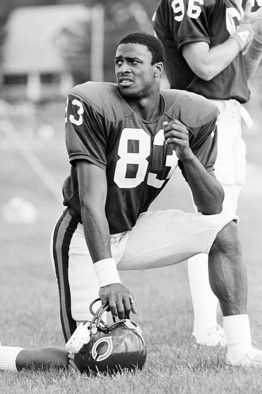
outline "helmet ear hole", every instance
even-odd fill
[[[135,324],[128,319],[122,320],[114,324],[105,326],[101,318],[102,314],[106,311],[103,306],[94,314],[94,318],[88,328],[90,334],[90,338],[89,342],[83,345],[79,352],[74,355],[74,363],[81,373],[88,373],[92,372],[97,373],[99,372],[112,374],[126,370],[132,371],[143,367],[146,359],[146,348],[141,329]]]

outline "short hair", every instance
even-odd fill
[[[152,54],[152,64],[154,64],[160,62],[165,62],[165,54],[163,45],[159,39],[149,34],[140,32],[136,32],[127,35],[122,38],[118,44],[118,47],[120,44],[135,43],[145,45]]]

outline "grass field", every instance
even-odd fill
[[[224,364],[224,350],[219,348],[211,349],[201,348],[195,345],[191,339],[192,323],[192,310],[186,272],[186,263],[174,267],[137,273],[122,273],[123,282],[136,294],[138,313],[134,320],[141,325],[147,342],[148,356],[144,370],[134,375],[129,374],[117,375],[111,378],[102,376],[91,378],[72,373],[45,372],[41,373],[0,373],[0,393],[207,393],[262,393],[262,380],[261,371],[229,367]],[[0,195],[0,206],[4,205],[11,197],[18,196],[33,203],[37,210],[38,218],[36,223],[28,225],[18,223],[8,225],[1,216],[0,229],[1,272],[0,277],[0,342],[5,345],[17,345],[27,347],[37,347],[51,345],[63,346],[63,340],[60,328],[57,289],[49,257],[49,240],[52,227],[62,208],[54,199],[0,130],[1,139],[0,152],[1,157],[0,178],[1,182]],[[262,169],[262,134],[245,134],[248,144],[248,173],[247,180],[240,199],[239,212],[241,219],[239,226],[245,260],[248,266],[249,280],[249,308],[255,345],[262,347],[262,272],[261,257],[262,253],[261,230],[262,207],[261,203],[262,187],[260,182]],[[21,136],[34,150],[37,155],[52,173],[57,182],[61,184],[69,169],[65,152],[63,128],[63,106],[51,106],[42,109],[42,122],[50,121],[54,126],[56,133],[50,140],[30,135],[26,126],[14,119],[16,127],[21,132]],[[178,207],[192,209],[189,195],[182,180],[178,176],[153,207]],[[257,129],[261,123],[262,117],[255,113]],[[251,109],[257,113],[258,99]],[[174,183],[177,187],[173,194]]]

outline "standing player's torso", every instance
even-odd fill
[[[194,75],[185,61],[182,55],[182,46],[190,43],[202,41],[206,42],[212,47],[223,43],[230,35],[234,33],[242,18],[243,12],[242,8],[238,6],[236,0],[162,0],[157,11],[154,24],[156,32],[159,37],[165,46],[167,57],[167,72],[172,88],[186,89],[203,95],[208,98],[219,99],[227,99],[234,98],[242,102],[248,101],[249,93],[244,66],[243,57],[241,53],[232,61],[230,65],[210,81],[205,81]]]

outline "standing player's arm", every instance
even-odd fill
[[[240,51],[245,50],[252,38],[253,33],[256,29],[258,24],[257,19],[260,15],[262,11],[259,11],[252,13],[251,8],[252,4],[249,0],[246,5],[245,13],[243,19],[238,27],[237,31],[231,35],[228,39],[221,44],[212,47],[211,48],[207,42],[196,42],[185,44],[182,49],[182,54],[192,71],[200,78],[207,81],[211,80],[213,78],[226,68],[234,59]]]
[[[234,59],[240,51],[240,47],[237,41],[230,37],[223,43],[219,45],[215,46],[211,48],[207,42],[196,42],[187,44],[183,46],[182,51],[183,56],[191,70],[200,78],[207,81],[211,80],[213,78],[226,68]]]
[[[94,263],[94,267],[100,288],[99,294],[103,305],[108,305],[113,316],[118,316],[121,320],[131,312],[136,313],[136,308],[134,303],[132,303],[133,297],[130,291],[121,284],[116,264],[111,255],[110,244],[110,236],[109,227],[105,212],[105,208],[107,193],[107,186],[106,171],[95,165],[84,160],[76,162],[78,183],[78,187],[81,210],[81,215],[86,242],[91,256]]]
[[[262,6],[256,12],[251,12],[252,3],[248,5],[249,9],[248,18],[252,21],[252,25],[254,33],[254,37],[244,55],[244,59],[247,78],[248,80],[257,68],[261,60],[262,56]],[[247,10],[246,13],[247,15]]]
[[[255,37],[253,39],[244,56],[244,60],[247,79],[251,77],[258,67],[261,61],[262,57],[262,34],[260,39]]]
[[[214,175],[208,172],[191,150],[189,143],[189,133],[186,127],[178,120],[175,120],[170,122],[164,122],[164,128],[166,143],[173,145],[180,162],[182,163],[186,178],[192,193],[195,204],[200,212],[204,214],[216,214],[221,213],[224,196],[223,188]]]
[[[248,79],[250,78],[257,68],[262,58],[262,8],[261,8],[256,12],[259,13],[259,14],[255,20],[254,27],[254,37],[244,55],[244,59],[247,78]]]

